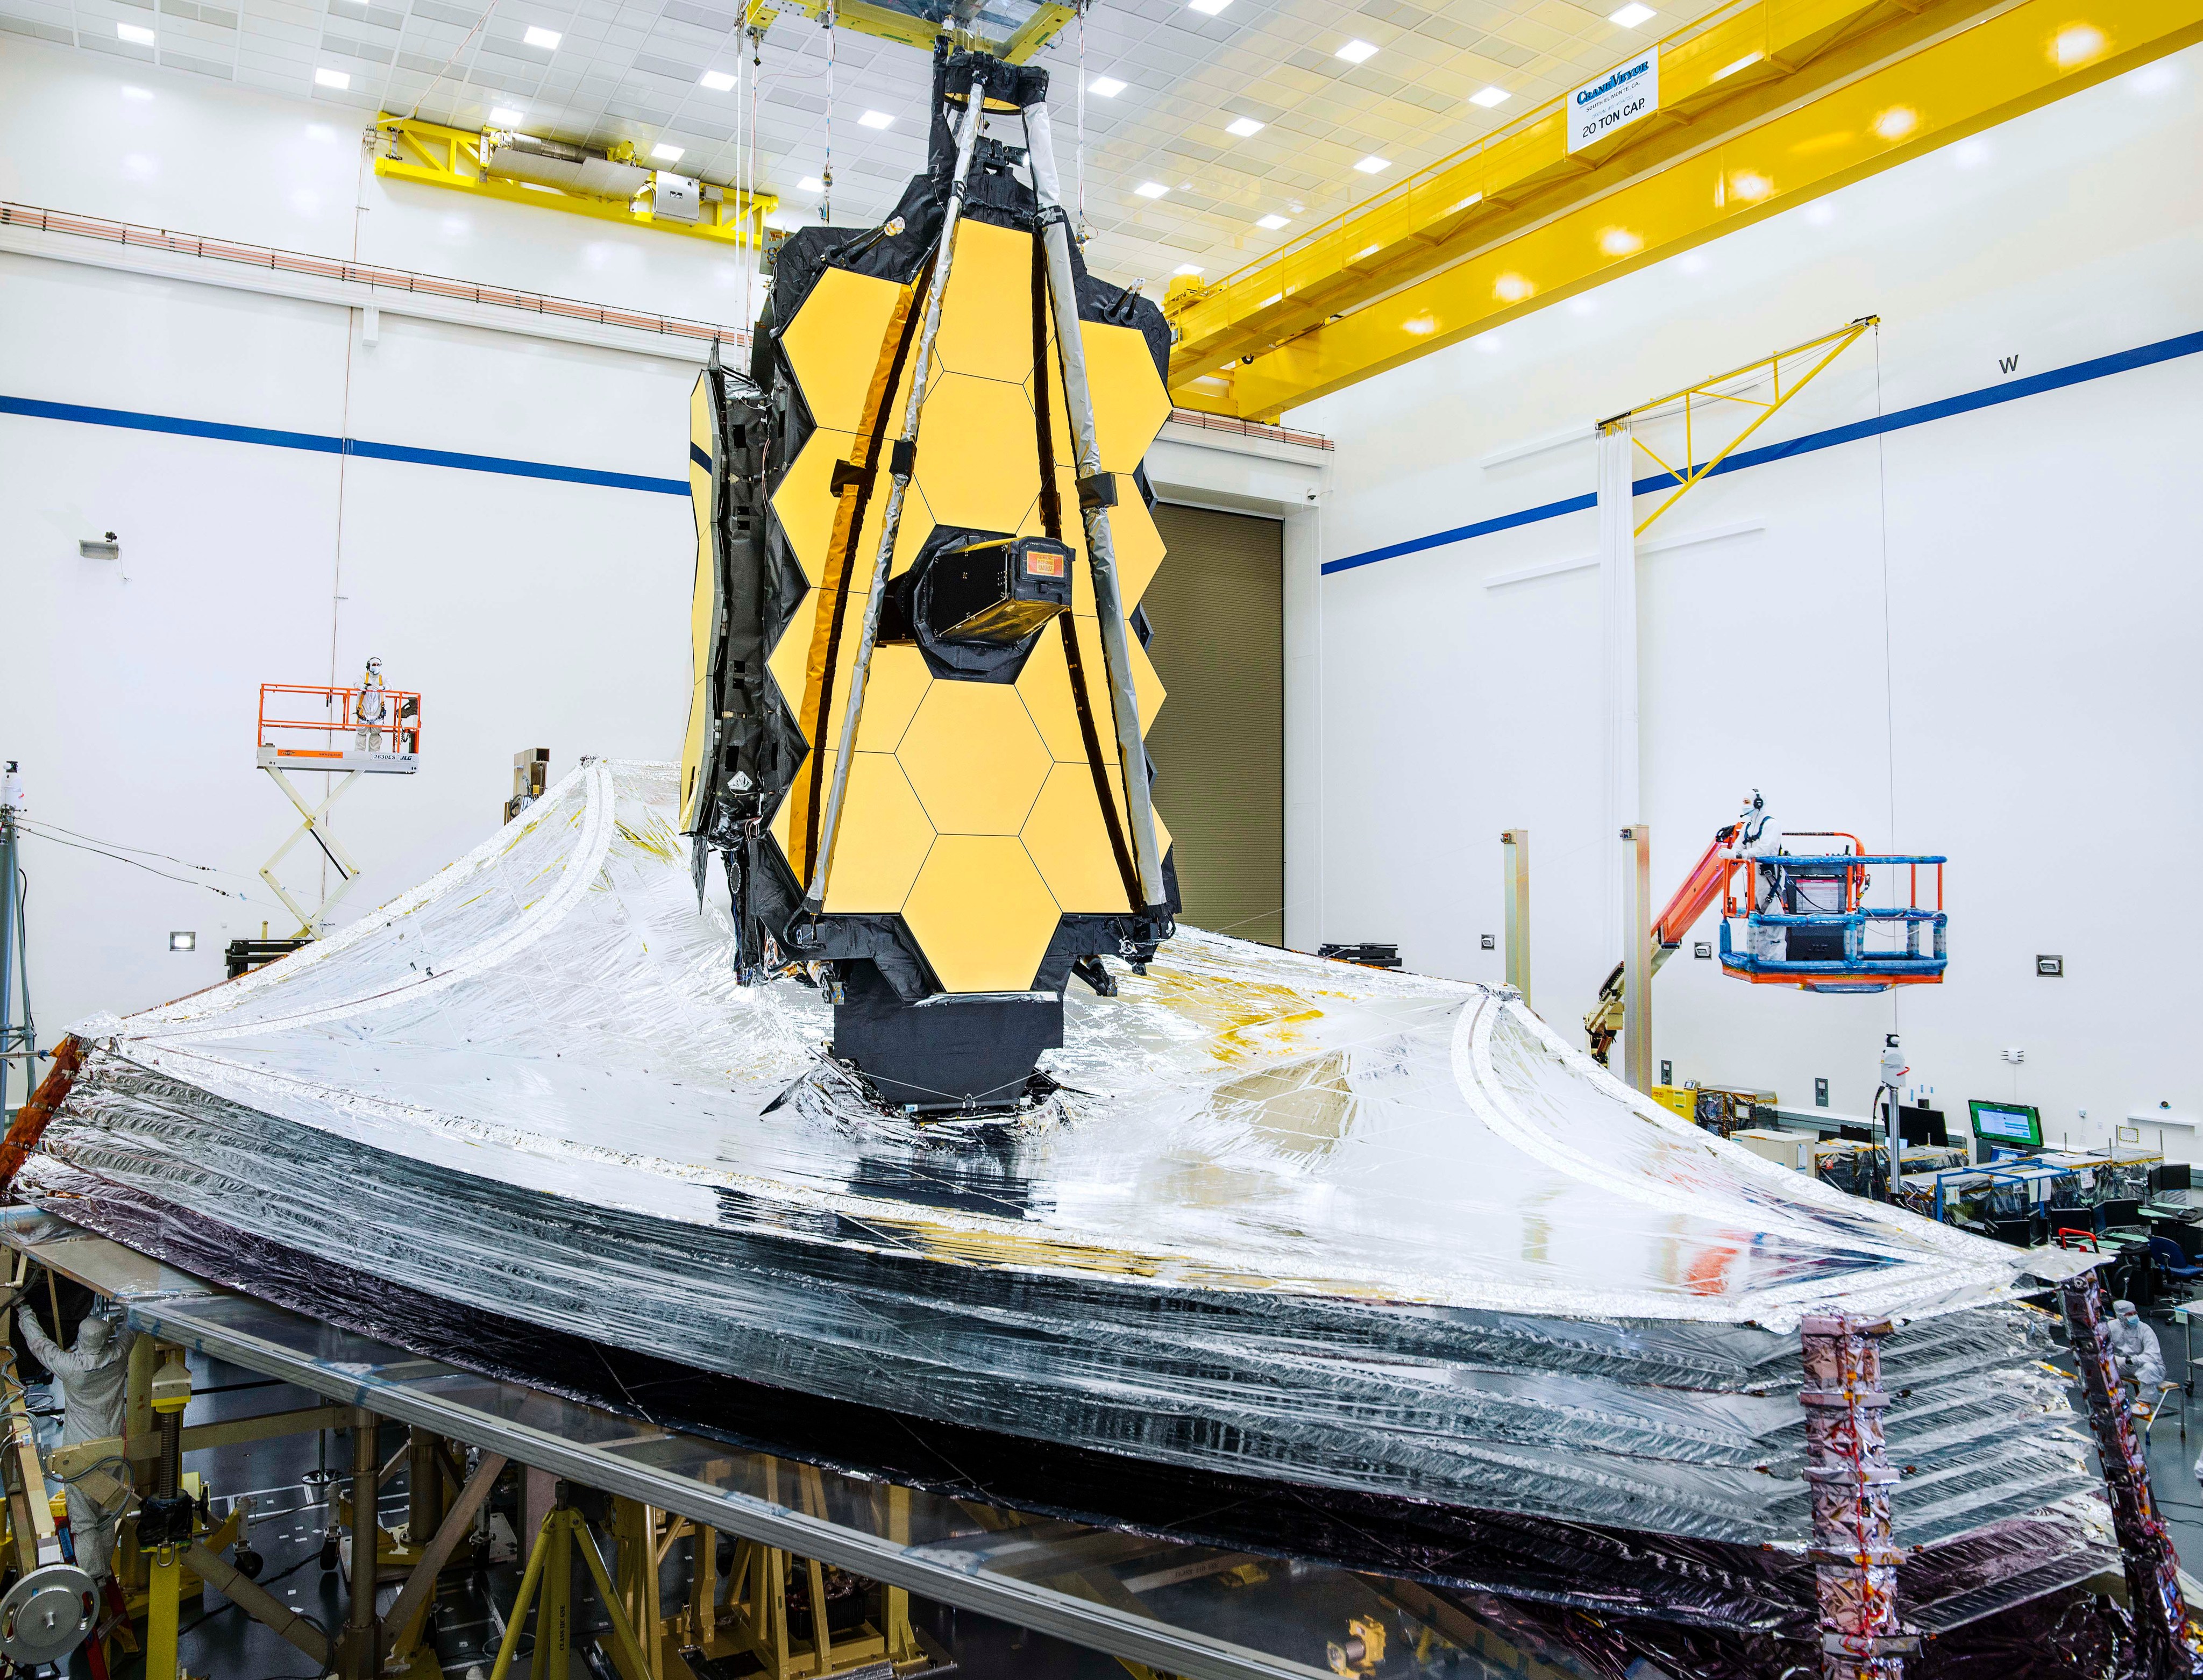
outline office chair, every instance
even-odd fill
[[[2149,1239],[2148,1250],[2153,1268],[2163,1276],[2182,1284],[2192,1286],[2195,1279],[2203,1278],[2203,1265],[2191,1264],[2177,1243],[2164,1236],[2153,1235]]]

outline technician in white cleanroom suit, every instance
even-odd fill
[[[2154,1405],[2159,1387],[2166,1379],[2161,1350],[2153,1330],[2141,1320],[2133,1303],[2123,1300],[2113,1302],[2114,1318],[2104,1327],[2108,1347],[2114,1356],[2120,1378],[2141,1398]]]
[[[53,1374],[66,1409],[59,1441],[63,1447],[123,1434],[127,1371],[127,1343],[111,1320],[92,1312],[83,1319],[72,1349],[60,1349],[41,1330],[33,1314],[27,1310],[20,1316],[24,1341],[34,1357]],[[96,1579],[107,1572],[119,1510],[103,1509],[97,1500],[72,1485],[66,1494],[78,1565]],[[7,1315],[0,1313],[0,1334],[5,1334]]]
[[[380,657],[370,657],[366,662],[361,685],[357,692],[355,706],[356,751],[381,751],[384,727],[393,723]]]

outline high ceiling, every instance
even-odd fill
[[[1039,55],[1057,73],[1051,101],[1066,197],[1077,184],[1075,92],[1079,80],[1123,83],[1121,92],[1085,99],[1084,206],[1092,266],[1116,280],[1146,279],[1153,293],[1184,266],[1213,280],[1415,169],[1504,125],[1710,9],[1708,0],[1673,0],[1627,29],[1608,19],[1620,0],[1365,0],[1357,10],[1319,0],[1230,0],[1214,15],[1178,0],[1094,0],[1083,32],[1073,23]],[[680,147],[679,169],[726,183],[754,140],[760,186],[780,194],[791,225],[817,218],[819,195],[799,185],[824,173],[830,111],[825,31],[798,14],[782,15],[765,36],[752,125],[750,75],[727,0],[0,0],[0,28],[357,110],[412,113],[459,127],[504,125],[569,140]],[[842,29],[836,32],[830,105],[836,222],[857,225],[878,218],[922,162],[929,62],[920,51]],[[739,71],[741,86],[715,92],[700,78]],[[1375,50],[1357,63],[1338,55],[1355,41]],[[1487,88],[1509,96],[1489,109],[1470,102]],[[1226,132],[1237,118],[1262,126],[1250,135]],[[154,33],[152,45],[121,36],[122,27]],[[347,87],[321,85],[317,72],[345,76]]]

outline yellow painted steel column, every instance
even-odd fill
[[[152,1553],[147,1613],[147,1640],[145,1671],[146,1680],[176,1680],[179,1671],[179,1612],[181,1565],[180,1553],[174,1547],[162,1547]]]

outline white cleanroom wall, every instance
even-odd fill
[[[228,940],[286,931],[280,906],[252,872],[298,821],[252,761],[254,704],[262,681],[349,681],[377,653],[393,683],[425,695],[421,774],[363,781],[340,805],[337,832],[368,869],[339,923],[422,879],[495,827],[517,751],[547,746],[560,775],[582,756],[673,758],[686,717],[693,528],[687,494],[688,397],[694,371],[664,343],[565,342],[520,310],[440,322],[382,309],[371,334],[360,310],[318,295],[269,295],[260,270],[141,251],[36,237],[0,227],[0,755],[21,760],[41,837],[27,840],[33,996],[43,1042],[94,1010],[135,1010],[213,982]],[[0,198],[57,209],[733,325],[744,320],[747,274],[733,253],[712,243],[377,178],[363,164],[358,115],[0,34]],[[1157,468],[1175,484],[1306,511],[1319,473],[1296,451],[1201,435],[1159,446]],[[286,863],[286,880],[311,888],[321,874],[305,843]],[[120,562],[80,558],[79,539],[118,532]],[[1289,555],[1313,578],[1313,545],[1289,530]],[[167,949],[175,931],[198,934],[195,952]],[[428,457],[489,457],[483,471]],[[385,454],[335,453],[346,438]],[[85,841],[142,851],[98,857]]]
[[[1655,1052],[1679,1077],[1765,1086],[1804,1105],[1822,1076],[1840,1111],[1868,1106],[1883,1031],[1899,1027],[1915,1075],[1960,1122],[1970,1095],[2037,1102],[2049,1135],[2101,1143],[2131,1109],[2197,1117],[2203,1089],[2182,1029],[2203,1002],[2192,953],[2203,941],[2203,902],[2177,886],[2174,848],[2203,816],[2194,761],[2203,701],[2190,642],[2203,596],[2192,516],[2203,398],[2203,50],[2193,49],[1289,414],[1338,440],[1322,536],[1322,937],[1397,940],[1415,967],[1500,980],[1500,832],[1530,828],[1538,1006],[1570,1034],[1618,953],[1602,935],[1601,657],[1592,421],[1873,313],[1882,321],[1752,440],[1753,446],[1863,423],[1867,435],[1706,481],[1645,534],[1638,558],[1640,747],[1657,905],[1755,786],[1783,828],[1854,830],[1873,847],[1947,853],[1952,966],[1944,986],[1857,999],[1744,986],[1683,952],[1656,981]],[[2037,978],[2037,955],[2064,957],[2063,978]],[[2027,381],[2105,357],[2070,383]],[[2171,1127],[2167,1147],[2190,1154],[2194,1134]],[[1515,519],[1579,498],[1576,511]]]

